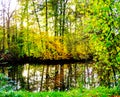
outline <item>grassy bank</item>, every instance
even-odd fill
[[[89,89],[91,90],[83,89],[74,89],[69,91],[61,92],[57,91],[43,92],[39,92],[35,93],[26,91],[12,91],[6,92],[4,91],[0,92],[0,97],[115,97],[112,95],[119,95],[119,93],[120,93],[118,88],[117,87],[109,89],[104,87],[97,87],[99,88]],[[117,97],[119,96],[114,96]]]

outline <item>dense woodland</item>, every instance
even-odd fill
[[[12,0],[0,0],[0,57],[1,65],[4,65],[8,60],[12,59],[12,61],[16,60],[20,58],[23,60],[28,57],[43,60],[49,59],[50,60],[62,60],[66,59],[68,62],[72,59],[80,60],[80,61],[84,62],[85,68],[92,68],[93,72],[97,74],[99,81],[99,85],[103,85],[109,87],[113,87],[119,85],[120,69],[120,41],[119,43],[120,35],[120,0],[13,0],[16,4],[14,9],[11,5]],[[55,65],[55,75],[57,76],[60,71],[60,82],[64,82],[64,73],[65,66],[61,63],[59,68],[58,65]],[[46,70],[46,85],[49,81],[48,78],[50,66],[49,65],[45,66],[41,67]],[[72,70],[78,67],[79,69],[79,65],[68,65],[69,72],[68,75],[70,74]],[[86,65],[87,59],[92,59],[90,65]],[[65,84],[61,84],[62,90]],[[76,73],[76,71],[73,72]],[[57,83],[56,79],[55,80]]]

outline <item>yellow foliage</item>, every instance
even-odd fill
[[[38,48],[39,54],[41,52],[43,57],[45,58],[43,59],[58,59],[67,58],[66,54],[67,55],[65,47],[66,48],[63,44],[62,45],[61,38],[59,37],[51,36],[47,36],[44,34],[40,35],[42,34],[34,36],[34,40],[33,44],[36,48],[37,50]]]

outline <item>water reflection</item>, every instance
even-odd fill
[[[14,65],[13,65],[9,67],[0,67],[1,68],[0,71],[9,77],[13,80],[16,81],[17,85],[16,84],[16,89],[25,89],[31,91],[45,91],[50,90],[48,91],[57,90],[67,90],[76,87],[87,87],[85,88],[96,87],[98,84],[99,86],[98,77],[97,79],[98,76],[94,69],[92,68],[91,64],[82,64],[77,63],[73,64],[64,64],[48,65],[32,64]]]

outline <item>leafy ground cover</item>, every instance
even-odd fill
[[[89,90],[85,89],[75,89],[68,91],[61,91],[63,92],[57,91],[43,92],[39,92],[35,93],[26,91],[7,91],[9,92],[1,91],[0,93],[0,97],[120,97],[116,95],[119,95],[120,93],[120,92],[118,88],[119,87],[112,88],[108,89],[110,88],[101,87],[97,87],[99,88],[94,88]],[[115,94],[116,96],[114,96]]]

